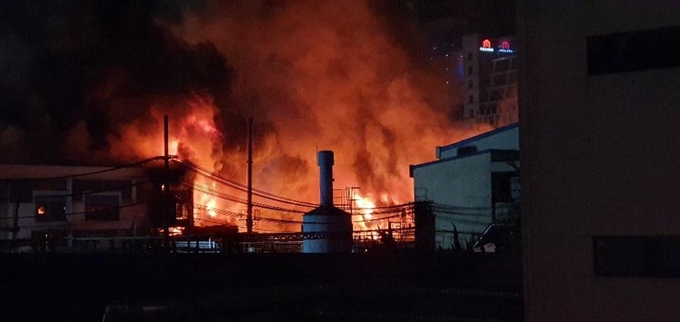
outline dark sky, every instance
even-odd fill
[[[161,2],[130,0],[90,1],[40,1],[0,0],[0,148],[5,152],[0,155],[0,162],[59,163],[77,163],[90,157],[71,154],[67,143],[78,126],[88,133],[87,144],[94,155],[107,148],[107,137],[120,135],[118,124],[128,124],[134,120],[151,118],[149,106],[162,101],[166,109],[181,108],[172,102],[181,101],[198,91],[205,92],[214,98],[216,106],[222,110],[218,124],[223,130],[234,129],[227,139],[241,140],[245,115],[229,112],[233,70],[228,61],[209,40],[191,45],[173,35],[165,26],[181,25],[184,11],[208,11],[207,1],[202,0]],[[417,47],[423,34],[419,28],[425,23],[447,16],[464,17],[470,29],[509,30],[514,24],[514,2],[509,0],[428,0],[418,1],[396,0],[374,0],[371,5],[390,25],[396,40],[406,47]],[[287,1],[263,1],[274,10]]]
[[[11,161],[22,160],[69,159],[63,145],[70,129],[85,120],[93,150],[104,148],[107,134],[116,134],[114,124],[148,116],[147,105],[159,98],[170,100],[198,90],[210,92],[218,104],[224,104],[227,97],[230,79],[230,67],[211,43],[188,45],[157,25],[155,21],[171,23],[181,20],[181,8],[167,1],[161,8],[146,1],[125,0],[109,1],[19,1],[0,1],[0,143],[11,152],[3,155],[3,159]]]

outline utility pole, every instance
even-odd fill
[[[253,214],[252,191],[252,166],[253,162],[252,158],[253,148],[253,118],[248,118],[248,149],[247,172],[247,212],[246,223],[247,233],[253,233]]]
[[[168,115],[164,115],[164,177],[162,187],[162,208],[163,237],[163,244],[165,251],[169,250],[169,222],[168,224],[170,214],[169,209],[170,204],[169,193],[169,126],[169,122]]]

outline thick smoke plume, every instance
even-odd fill
[[[409,43],[388,30],[388,22],[364,0],[190,2],[192,6],[153,5],[146,1],[63,1],[47,4],[29,1],[6,1],[0,4],[0,144],[3,162],[112,164],[162,154],[162,114],[170,114],[173,146],[177,153],[234,180],[245,182],[246,121],[249,116],[255,119],[255,188],[315,203],[318,199],[316,151],[323,149],[336,151],[335,188],[361,186],[361,195],[370,197],[378,204],[400,203],[413,198],[408,165],[433,159],[434,148],[474,134],[451,121],[455,97],[446,89],[445,77],[421,66],[401,44]],[[240,205],[221,206],[236,211]]]
[[[188,13],[183,24],[172,29],[184,39],[193,43],[209,40],[227,58],[235,72],[233,102],[258,120],[270,122],[273,126],[270,137],[258,146],[259,165],[263,180],[270,178],[266,185],[289,181],[304,195],[316,196],[303,189],[316,188],[315,151],[319,149],[336,150],[336,188],[360,185],[363,193],[386,202],[407,200],[412,195],[407,165],[432,159],[435,146],[452,142],[470,134],[455,127],[450,118],[454,98],[447,97],[446,78],[418,66],[396,38],[387,29],[387,21],[362,0],[338,0],[334,1],[279,1],[241,1],[212,4],[202,13]]]

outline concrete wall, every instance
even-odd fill
[[[520,122],[522,158],[522,199],[526,321],[676,321],[680,315],[677,297],[680,292],[680,280],[673,279],[595,276],[594,271],[593,236],[680,235],[680,200],[677,187],[680,177],[679,146],[680,130],[680,68],[660,69],[594,76],[588,76],[586,38],[590,36],[649,29],[663,26],[680,25],[680,4],[676,1],[635,1],[629,0],[573,1],[519,0],[518,5],[518,24],[520,47]]]
[[[491,154],[486,152],[416,167],[413,170],[415,200],[428,200],[441,204],[455,207],[458,209],[446,211],[435,211],[435,228],[441,232],[436,233],[435,247],[447,249],[453,246],[453,235],[451,231],[454,223],[459,231],[460,242],[463,247],[466,240],[470,239],[472,234],[480,234],[492,221],[491,196],[492,172],[514,171],[512,167],[504,163],[491,161]],[[501,213],[504,209],[498,209],[497,213]]]

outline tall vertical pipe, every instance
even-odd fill
[[[169,249],[169,226],[168,224],[170,212],[169,193],[169,120],[168,115],[164,115],[164,179],[162,193],[162,217],[164,236],[164,245],[165,249]]]
[[[334,164],[334,156],[333,151],[325,150],[323,151],[319,151],[317,155],[317,162],[320,169],[320,204],[323,206],[333,206],[333,177],[332,168]]]
[[[252,233],[253,227],[253,215],[252,192],[252,166],[253,162],[252,158],[253,148],[253,118],[248,118],[248,150],[247,173],[247,214],[246,223],[247,233]]]

